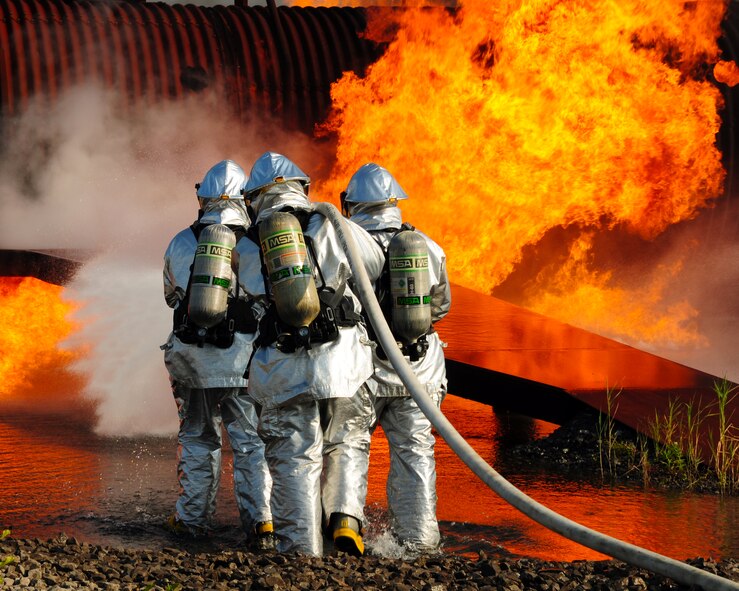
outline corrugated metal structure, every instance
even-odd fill
[[[5,115],[21,112],[33,96],[41,95],[53,101],[65,89],[92,81],[118,91],[125,105],[177,98],[209,88],[225,95],[236,114],[260,116],[266,112],[284,120],[285,124],[306,129],[324,118],[330,105],[330,86],[345,70],[360,73],[380,54],[377,46],[359,36],[366,26],[365,9],[345,8],[290,8],[271,5],[253,7],[244,5],[211,7],[153,2],[114,0],[3,0],[0,4],[0,107]]]

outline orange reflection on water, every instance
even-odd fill
[[[518,489],[536,501],[571,520],[616,538],[680,560],[697,556],[721,557],[731,545],[726,532],[724,508],[711,497],[688,493],[658,494],[639,488],[611,488],[603,485],[597,475],[590,481],[587,474],[578,482],[541,472],[506,474],[503,469],[505,449],[499,446],[504,424],[490,407],[450,395],[441,407],[450,420],[475,450]],[[507,503],[478,478],[456,456],[442,439],[436,438],[438,514],[443,530],[463,523],[471,536],[482,535],[488,543],[502,546],[505,552],[549,560],[599,560],[607,557],[543,527]],[[373,439],[369,502],[384,502],[385,447],[378,446],[377,433]],[[529,420],[536,437],[545,436],[557,426],[539,421]]]
[[[175,463],[176,442],[173,438],[124,440],[102,438],[63,419],[15,414],[0,419],[0,526],[13,528],[16,537],[52,537],[63,531],[89,541],[151,547],[173,544],[161,525],[177,498]],[[712,495],[657,494],[639,489],[613,489],[596,482],[566,480],[545,472],[525,472],[526,467],[512,466],[510,475],[503,470],[506,448],[502,440],[520,435],[543,436],[555,427],[525,418],[506,418],[493,413],[490,407],[449,395],[441,408],[473,447],[520,490],[555,511],[586,526],[674,558],[736,556],[739,505],[734,498],[720,499]],[[529,556],[550,560],[594,559],[602,556],[547,530],[505,503],[456,458],[443,441],[437,440],[438,512],[445,551],[477,557],[475,548],[483,548],[493,558],[497,546],[502,554]],[[230,480],[230,454],[226,448],[217,517],[221,527],[213,543],[234,544],[239,521]],[[388,449],[379,431],[373,439],[369,484],[368,504],[384,507]],[[382,520],[381,513],[369,511],[370,518]],[[378,530],[386,526],[381,522],[368,524]]]
[[[94,448],[94,436],[83,428],[78,427],[70,434],[68,417],[60,416],[56,418],[14,414],[12,424],[0,421],[0,465],[2,469],[2,483],[0,487],[0,527],[12,528],[15,535],[47,537],[49,523],[59,515],[74,512],[91,500],[99,498],[105,494],[100,476],[100,456]]]

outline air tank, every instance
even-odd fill
[[[428,247],[423,237],[415,231],[405,230],[396,234],[389,243],[388,250],[390,281],[390,289],[392,300],[392,330],[396,338],[406,344],[413,343],[431,328],[430,284]]]
[[[231,263],[233,249],[236,243],[235,235],[231,229],[221,224],[210,224],[201,231],[195,255],[191,279],[188,315],[191,322],[201,328],[210,328],[223,320],[227,311],[228,297],[233,275]]]
[[[259,224],[259,233],[260,243],[278,316],[286,324],[295,328],[307,327],[320,313],[320,303],[302,229],[296,217],[286,212],[275,212]]]

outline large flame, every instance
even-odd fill
[[[79,397],[84,378],[71,370],[71,364],[85,353],[83,349],[64,349],[59,344],[80,327],[68,317],[77,308],[76,304],[62,299],[63,288],[31,277],[0,277],[0,403],[18,405],[37,411],[47,410],[52,411],[64,410],[70,401]]]
[[[402,203],[404,217],[437,239],[447,251],[451,280],[489,294],[514,271],[526,246],[537,244],[552,228],[566,228],[575,243],[579,233],[617,229],[651,240],[676,223],[693,218],[722,193],[725,174],[716,141],[723,101],[718,87],[706,78],[719,57],[717,44],[726,3],[651,0],[536,0],[499,2],[465,0],[459,10],[405,10],[394,25],[370,21],[368,35],[389,43],[383,57],[361,78],[349,72],[332,87],[334,110],[323,130],[337,135],[337,164],[317,192],[333,200],[359,166],[372,160],[391,170],[412,198]],[[592,318],[610,314],[614,332],[650,341],[673,338],[676,330],[682,340],[702,341],[684,322],[666,327],[642,299],[642,319],[629,312],[643,293],[627,293],[613,284],[614,276],[581,264],[573,274],[573,259],[559,272],[556,286],[545,285],[526,305],[569,321],[575,310],[588,309]],[[680,313],[688,320],[695,311],[686,303]],[[649,289],[659,289],[659,279]]]

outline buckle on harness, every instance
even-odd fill
[[[422,335],[413,343],[403,343],[397,340],[396,343],[401,352],[404,356],[409,357],[410,361],[417,361],[421,359],[425,356],[429,346],[426,335]],[[378,344],[375,350],[378,358],[387,361],[388,357],[378,341],[374,341]]]
[[[175,336],[184,344],[193,344],[201,348],[207,343],[215,346],[219,348],[227,349],[232,346],[234,339],[234,331],[235,323],[234,319],[229,319],[228,322],[222,322],[208,329],[190,324],[188,316],[184,314],[182,322],[174,332]]]
[[[348,309],[351,305],[351,300],[345,296],[346,304],[343,300],[340,305],[335,308],[323,301],[320,302],[320,311],[318,315],[309,326],[297,328],[287,325],[280,320],[274,307],[270,307],[259,323],[259,334],[256,346],[265,347],[274,344],[277,349],[284,353],[292,353],[302,347],[309,350],[314,343],[326,343],[334,341],[339,338],[339,327],[357,326],[362,317]]]
[[[298,348],[303,347],[310,350],[310,333],[308,327],[301,327],[292,332],[286,331],[278,332],[275,340],[275,347],[280,351],[284,353],[294,353]],[[275,322],[275,330],[278,331],[280,327]]]
[[[409,357],[411,361],[418,361],[424,357],[429,347],[429,344],[425,335],[420,336],[416,342],[408,344],[402,344],[401,349],[404,355]]]

